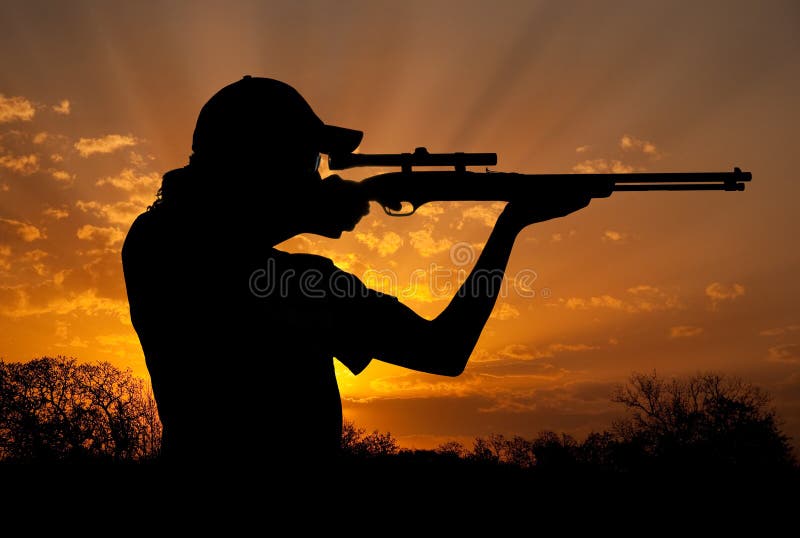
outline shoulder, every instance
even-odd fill
[[[146,211],[138,216],[132,223],[126,236],[122,248],[122,255],[124,259],[141,244],[146,241],[148,236],[151,234],[154,227],[154,218],[150,211]]]
[[[158,249],[161,243],[161,239],[167,235],[167,226],[163,217],[157,210],[148,210],[137,216],[129,228],[122,246],[122,253],[123,262],[132,257],[137,257],[146,252],[150,252]]]
[[[134,220],[129,229],[126,239],[134,240],[155,233],[164,226],[164,219],[159,210],[148,210],[138,215]]]

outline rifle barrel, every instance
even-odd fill
[[[615,183],[675,183],[712,182],[727,181],[732,182],[747,181],[751,181],[751,172],[744,172],[736,169],[732,172],[697,172],[675,173],[637,173],[613,174]],[[603,176],[599,174],[596,176]]]
[[[692,183],[733,183],[751,181],[752,176],[751,172],[743,172],[737,168],[730,172],[691,172],[669,173],[591,173],[585,174],[581,173],[571,174],[521,174],[530,179],[540,182],[552,182],[556,184],[568,184],[572,181],[589,182],[596,181],[602,183],[611,181],[615,184],[631,184]],[[618,187],[614,190],[627,190]],[[626,189],[630,190],[642,190],[640,189]]]
[[[676,183],[672,184],[664,183],[630,184],[615,185],[613,189],[615,192],[624,191],[684,191],[707,190],[744,191],[745,187],[743,183],[735,183],[727,182],[725,183]]]

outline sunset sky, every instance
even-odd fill
[[[594,202],[579,214],[529,227],[518,238],[507,273],[531,293],[510,293],[499,301],[463,376],[453,379],[413,373],[375,361],[357,378],[337,366],[346,415],[368,429],[390,430],[404,446],[429,447],[447,439],[465,440],[492,432],[532,436],[546,428],[582,435],[607,426],[620,411],[608,402],[611,389],[635,370],[680,375],[712,370],[739,375],[770,390],[788,433],[800,439],[800,298],[797,206],[800,196],[797,126],[800,121],[800,5],[795,1],[563,1],[508,1],[62,2],[4,0],[0,8],[0,357],[14,361],[55,354],[109,361],[147,377],[143,356],[129,319],[119,251],[130,223],[153,199],[163,172],[187,163],[195,120],[202,104],[221,87],[248,74],[278,78],[298,88],[325,122],[366,131],[360,152],[402,152],[424,145],[431,151],[498,152],[498,171],[553,173],[601,171],[730,171],[737,165],[755,177],[744,193],[621,193]],[[406,220],[388,217],[378,207],[341,241],[301,235],[280,248],[321,254],[359,276],[378,271],[397,275],[395,294],[422,315],[431,319],[445,307],[452,291],[431,289],[431,275],[449,272],[456,283],[486,240],[502,203],[433,203]],[[376,172],[360,170],[341,175],[356,180]],[[225,204],[224,177],[218,199]],[[467,258],[450,250],[458,243]]]

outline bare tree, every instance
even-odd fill
[[[615,391],[612,400],[625,406],[631,413],[630,417],[615,423],[613,430],[620,442],[639,449],[640,457],[672,465],[695,466],[721,466],[756,467],[792,465],[793,459],[789,439],[780,430],[775,411],[770,407],[771,399],[766,392],[738,378],[712,373],[699,374],[683,379],[663,379],[654,372],[650,374],[633,373],[628,383]]]
[[[499,456],[493,448],[493,446],[486,439],[478,437],[474,440],[472,450],[465,456],[471,461],[482,463],[499,463]]]
[[[559,434],[552,431],[543,431],[539,435],[531,444],[531,450],[535,458],[537,467],[542,468],[563,468],[575,465],[578,461],[579,444],[573,437],[565,433]]]
[[[108,363],[80,364],[74,359],[62,357],[46,357],[23,363],[8,363],[0,360],[0,459],[15,461],[55,461],[91,459],[109,459],[115,461],[135,461],[154,456],[159,451],[161,428],[153,396],[142,380],[135,378],[129,370],[123,371]]]
[[[456,459],[464,458],[466,456],[467,452],[464,446],[460,442],[454,441],[448,441],[436,447],[434,451],[438,454],[447,458]]]
[[[501,434],[492,434],[487,438],[475,438],[472,451],[466,454],[466,458],[473,461],[485,463],[498,463],[511,465],[523,468],[531,467],[536,463],[531,442],[520,436],[515,436],[510,439]]]
[[[356,427],[353,421],[344,420],[343,425],[341,446],[343,451],[347,454],[358,456],[365,456],[370,457],[396,455],[399,451],[399,445],[390,432],[382,433],[376,430],[371,433],[367,434],[365,429]]]

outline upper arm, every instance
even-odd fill
[[[422,370],[430,364],[424,359],[426,346],[431,342],[430,333],[432,322],[423,318],[407,306],[392,297],[391,302],[387,301],[382,305],[364,309],[358,321],[354,338],[361,341],[362,348],[374,358],[388,363],[418,370]]]
[[[358,277],[335,267],[329,259],[305,254],[293,254],[290,265],[281,266],[279,270],[290,269],[297,271],[310,270],[322,277],[314,281],[319,288],[292,290],[302,295],[303,312],[300,317],[310,329],[308,336],[345,365],[355,374],[359,373],[374,359],[423,372],[452,375],[452,369],[442,368],[447,359],[442,352],[436,322],[427,320],[399,301],[396,297],[367,288]]]
[[[350,275],[356,281],[356,289],[360,289],[361,297],[354,299],[342,309],[335,309],[334,314],[337,322],[336,355],[350,370],[357,374],[373,359],[419,371],[437,374],[449,373],[442,370],[440,361],[437,361],[438,350],[435,323],[422,317],[395,297],[368,289],[355,277]]]

